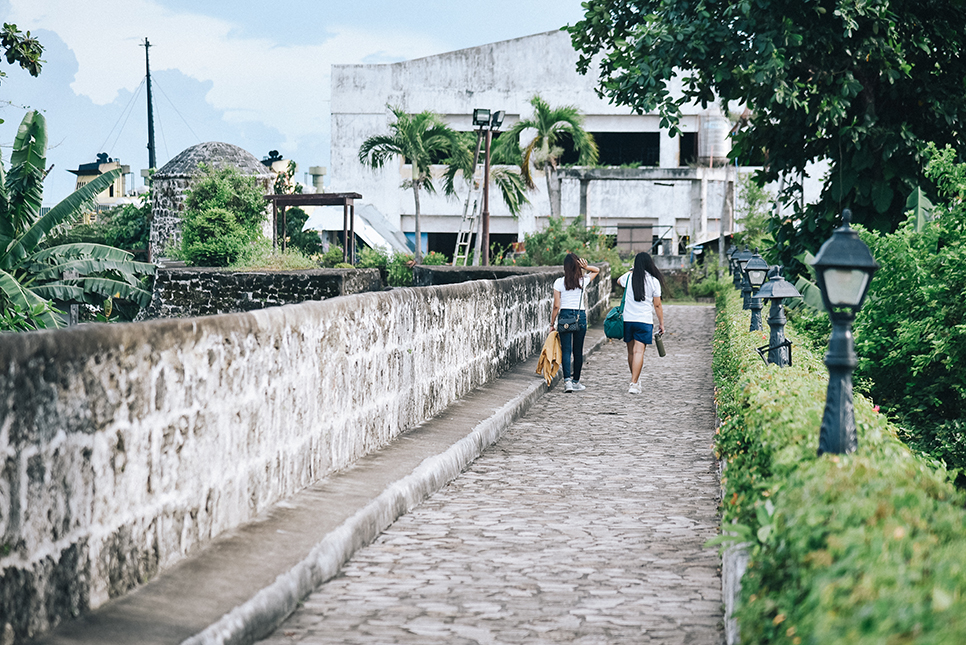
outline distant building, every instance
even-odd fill
[[[77,170],[67,170],[78,177],[77,178],[75,190],[79,189],[97,177],[115,169],[121,169],[122,173],[110,186],[96,196],[96,202],[99,207],[111,207],[123,202],[126,195],[126,175],[130,173],[130,167],[126,165],[121,165],[119,159],[110,158],[107,153],[99,153],[96,162],[80,164]]]
[[[682,106],[681,134],[671,138],[656,114],[639,115],[599,97],[596,92],[597,75],[593,69],[586,77],[576,72],[577,55],[566,32],[554,31],[399,63],[332,66],[332,140],[330,190],[357,192],[412,238],[414,227],[412,192],[399,187],[412,173],[402,159],[376,172],[366,168],[358,160],[359,147],[369,136],[386,133],[392,117],[386,105],[398,106],[410,114],[428,110],[439,113],[454,130],[473,131],[471,121],[474,108],[506,111],[502,130],[533,114],[529,99],[537,93],[553,107],[574,104],[585,117],[585,129],[594,134],[600,150],[600,163],[594,168],[574,167],[575,155],[563,156],[564,167],[558,171],[560,212],[565,218],[582,218],[616,236],[620,247],[627,251],[651,250],[663,254],[675,254],[695,242],[717,238],[723,226],[726,235],[735,230],[731,214],[733,187],[738,169],[727,165],[731,123],[716,107]],[[494,186],[490,188],[491,240],[506,245],[544,227],[550,210],[544,179],[536,177],[537,190],[529,195],[532,204],[517,218],[512,218]],[[465,188],[460,200],[448,199],[441,195],[421,195],[421,226],[424,248],[452,253],[462,217]],[[681,91],[677,81],[671,92]]]

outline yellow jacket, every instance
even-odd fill
[[[536,370],[536,374],[542,374],[548,386],[551,384],[552,380],[562,365],[562,351],[559,336],[557,331],[551,331],[546,340],[541,352]]]

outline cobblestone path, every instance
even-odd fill
[[[717,550],[702,545],[717,532],[718,479],[711,448],[714,420],[711,368],[712,306],[666,306],[668,356],[662,359],[651,346],[645,354],[644,395],[629,395],[625,344],[608,342],[584,365],[585,392],[564,394],[560,385],[546,395],[466,472],[410,514],[399,519],[376,542],[356,554],[338,577],[319,587],[266,643],[379,643],[515,644],[524,643],[645,643],[718,644],[723,642],[723,614]]]

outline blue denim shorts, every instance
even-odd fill
[[[628,343],[634,340],[641,342],[647,345],[652,344],[653,324],[642,323],[638,322],[630,322],[624,321],[624,342]]]

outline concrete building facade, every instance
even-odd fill
[[[600,162],[591,169],[566,164],[558,172],[560,212],[567,219],[581,217],[617,236],[619,246],[629,251],[646,250],[660,240],[655,252],[673,255],[692,243],[717,237],[723,225],[726,234],[733,231],[733,185],[739,169],[722,163],[730,149],[728,118],[716,107],[685,106],[680,135],[672,137],[660,127],[660,117],[654,114],[637,115],[627,108],[610,104],[595,93],[596,74],[581,75],[576,72],[577,56],[566,33],[554,31],[394,64],[338,65],[332,68],[332,137],[330,190],[354,190],[412,238],[414,226],[412,191],[400,188],[403,181],[411,176],[411,167],[399,159],[374,172],[358,161],[359,147],[368,136],[385,133],[392,119],[389,104],[414,114],[428,109],[439,114],[454,129],[471,132],[474,107],[507,112],[501,130],[532,114],[530,99],[537,93],[553,107],[574,104],[585,117],[584,128],[595,135],[600,151]],[[517,219],[511,216],[495,188],[490,187],[491,239],[507,244],[543,227],[551,211],[544,178],[538,172],[530,202]],[[465,186],[457,199],[441,195],[421,195],[421,225],[424,247],[452,253],[468,190]]]

